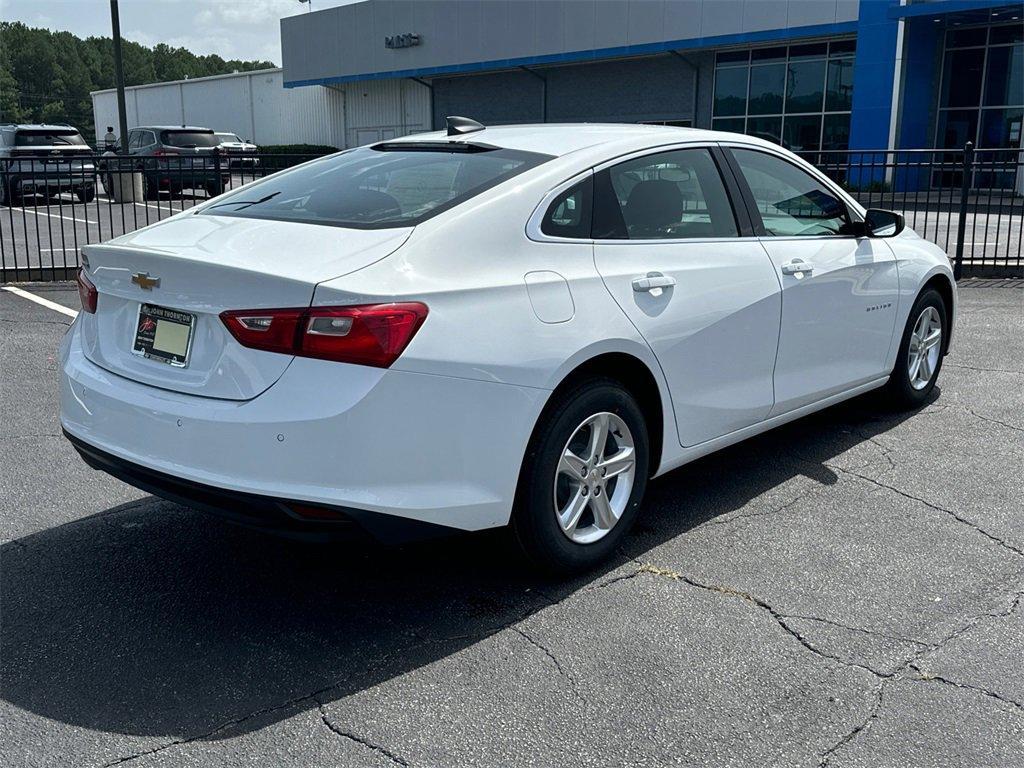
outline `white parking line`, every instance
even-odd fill
[[[136,201],[131,204],[138,206],[150,208],[155,210],[175,213],[179,212],[171,207],[169,200],[167,205],[163,205],[139,202]],[[100,195],[96,197],[101,201],[116,205],[117,201],[105,196]]]
[[[62,305],[31,293],[14,286],[0,286],[0,290],[7,291],[43,306],[73,318],[77,317],[78,312]]]
[[[9,209],[15,212],[18,216],[18,212],[22,211],[36,215],[89,224],[96,224],[96,222],[86,219],[82,219],[54,214],[47,213],[27,207],[12,208],[6,207],[1,208],[5,210]]]
[[[168,206],[160,206],[141,202],[133,201],[132,204],[138,206],[152,208],[158,210],[168,210]],[[97,199],[115,206],[118,202],[106,196],[98,195]]]

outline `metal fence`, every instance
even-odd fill
[[[941,246],[953,260],[957,279],[963,274],[1008,277],[1024,276],[1022,244],[1024,237],[1024,151],[1002,149],[976,149],[969,142],[962,150],[930,149],[799,153],[842,186],[866,208],[882,208],[902,212],[908,225],[922,237]]]
[[[80,249],[86,244],[102,242],[173,216],[224,191],[318,156],[293,154],[226,152],[218,150],[204,154],[121,155],[58,151],[48,154],[22,154],[0,159],[0,282],[72,279],[79,265]]]
[[[22,155],[0,159],[0,282],[66,279],[74,276],[83,244],[101,242],[172,216],[223,191],[311,158],[316,155],[214,152],[204,155],[156,155],[120,157],[107,154]],[[957,275],[1024,276],[1024,158],[1018,150],[975,150],[969,145],[960,150],[893,150],[802,153],[804,157],[845,188],[865,207],[887,208],[903,213],[909,226],[925,238],[941,245],[954,260]]]

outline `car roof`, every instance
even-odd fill
[[[778,145],[748,135],[702,129],[658,125],[601,123],[559,124],[544,123],[494,126],[471,132],[450,136],[444,131],[413,134],[389,140],[388,144],[407,142],[420,143],[433,141],[475,143],[560,156],[584,149],[610,145],[635,144],[639,147],[671,143],[675,141],[722,141],[737,142],[780,149]]]

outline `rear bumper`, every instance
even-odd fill
[[[182,489],[199,487],[204,495],[230,496],[252,506],[282,512],[281,503],[296,502],[338,509],[364,526],[370,513],[471,531],[507,524],[525,446],[548,393],[544,390],[450,377],[369,368],[296,357],[279,380],[260,396],[246,401],[219,400],[171,392],[123,378],[92,363],[83,354],[77,321],[61,345],[61,425],[75,445],[110,473],[159,494],[191,499]],[[218,509],[238,507],[216,501],[207,505]]]
[[[395,543],[443,535],[451,528],[351,508],[323,505],[311,506],[302,502],[228,490],[175,477],[120,458],[93,446],[64,430],[64,434],[87,464],[141,490],[183,505],[200,509],[241,525],[293,538],[308,540],[332,540],[356,538],[363,531],[382,542]],[[321,514],[324,520],[313,519],[310,514]]]
[[[70,174],[66,172],[41,172],[33,174],[11,174],[10,179],[15,188],[24,191],[47,188],[75,189],[93,187],[96,181],[96,174],[92,171],[85,171],[80,174]]]

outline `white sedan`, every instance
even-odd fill
[[[241,522],[298,535],[329,536],[358,527],[384,538],[509,526],[530,559],[564,571],[591,566],[614,551],[635,520],[648,479],[758,433],[873,389],[884,390],[888,402],[912,409],[929,399],[949,345],[957,292],[947,255],[909,230],[897,213],[864,209],[840,187],[788,151],[752,137],[699,130],[633,125],[540,125],[485,128],[464,118],[449,118],[449,129],[338,153],[268,177],[134,233],[84,248],[79,284],[83,310],[62,343],[61,423],[87,463],[155,494],[223,513]]]

